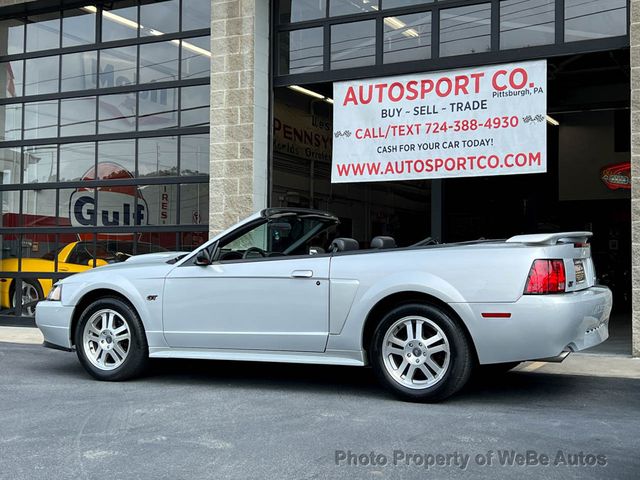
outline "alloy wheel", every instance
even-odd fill
[[[443,330],[434,322],[426,317],[418,316],[406,316],[393,323],[384,336],[382,347],[383,363],[387,372],[396,382],[405,387],[413,389],[426,389],[438,383],[446,374],[450,361],[450,347],[449,342]]]
[[[113,309],[102,309],[95,312],[86,323],[83,332],[83,346],[85,355],[92,365],[101,370],[113,370],[122,365],[128,356],[131,345],[131,334],[130,327],[126,319]]]
[[[14,292],[13,303],[14,307],[17,307],[19,298],[21,300],[22,310],[22,316],[35,316],[36,304],[40,299],[37,289],[33,284],[23,281],[22,283],[21,296],[17,290]]]

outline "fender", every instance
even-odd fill
[[[97,290],[104,289],[116,292],[128,300],[136,310],[144,326],[148,343],[155,345],[166,345],[162,331],[162,303],[160,298],[164,288],[164,279],[158,278],[131,280],[124,276],[115,274],[110,276],[108,282],[98,280],[92,276],[91,281],[64,283],[62,294],[62,303],[66,306],[77,306],[85,295]],[[157,295],[155,301],[147,300],[147,296]],[[79,275],[77,279],[83,279]]]
[[[464,297],[455,287],[438,276],[422,271],[411,271],[379,277],[371,285],[361,284],[348,314],[338,335],[330,335],[327,349],[336,350],[361,350],[361,340],[364,332],[365,320],[369,313],[378,302],[393,294],[407,292],[418,292],[432,296],[446,303],[464,302]]]

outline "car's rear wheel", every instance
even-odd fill
[[[12,308],[16,309],[17,305],[22,304],[22,316],[34,316],[37,302],[43,300],[44,296],[42,288],[37,280],[22,280],[22,284],[21,289],[16,288],[17,283],[15,280],[11,287]]]
[[[463,330],[451,316],[433,305],[409,304],[394,308],[384,316],[375,331],[370,345],[371,363],[378,378],[390,391],[404,400],[430,402],[439,401],[455,393],[468,381],[473,365],[473,358],[470,345]]]
[[[148,347],[142,324],[135,310],[127,303],[117,298],[101,298],[89,305],[82,313],[75,331],[75,342],[77,355],[84,368],[94,377],[100,380],[113,381],[124,380],[137,376],[142,373],[148,360]]]

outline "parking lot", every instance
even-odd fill
[[[476,478],[514,477],[523,478],[637,478],[640,467],[639,449],[640,379],[585,376],[516,371],[495,379],[477,378],[460,394],[445,403],[434,405],[401,403],[380,390],[369,369],[337,367],[218,362],[155,361],[147,377],[124,383],[99,383],[88,378],[73,354],[45,349],[37,345],[0,344],[0,479],[56,478],[260,479],[309,478],[455,478],[465,470]],[[523,453],[524,466],[510,453]],[[550,458],[548,466],[540,465],[544,455]]]

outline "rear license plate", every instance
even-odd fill
[[[581,283],[585,282],[586,278],[585,272],[584,265],[582,260],[574,260],[576,283],[580,284]]]

